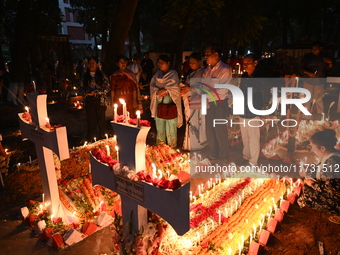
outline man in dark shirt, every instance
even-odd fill
[[[244,57],[243,62],[244,73],[241,79],[240,88],[244,94],[244,98],[247,99],[249,95],[248,94],[247,88],[250,87],[253,89],[252,100],[253,98],[253,105],[255,109],[260,110],[268,106],[271,97],[270,88],[264,81],[264,79],[259,77],[265,77],[258,71],[257,66],[258,62],[256,59],[254,54],[249,54]],[[259,117],[251,112],[248,107],[247,100],[245,100],[244,114],[240,116],[240,124],[241,133],[243,144],[243,160],[240,162],[244,164],[250,163],[254,165],[257,165],[260,152],[260,131],[261,121]]]
[[[308,89],[311,93],[311,100],[304,105],[309,111],[310,109],[311,101],[315,98],[315,102],[317,113],[323,113],[324,111],[323,101],[324,91],[324,86],[326,74],[326,70],[329,68],[332,68],[333,64],[329,57],[322,51],[322,44],[319,42],[314,42],[312,46],[312,52],[307,54],[302,58],[300,66],[300,70],[304,78],[309,78],[304,80],[304,88]]]

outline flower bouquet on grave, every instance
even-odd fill
[[[28,112],[24,112],[22,115],[22,119],[29,123],[32,121],[32,115]]]

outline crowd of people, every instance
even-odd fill
[[[267,76],[259,69],[259,59],[255,54],[239,55],[233,61],[229,58],[223,61],[220,48],[216,45],[211,45],[206,47],[203,54],[195,52],[185,58],[183,65],[183,80],[171,66],[170,56],[163,54],[157,57],[157,70],[146,52],[142,61],[134,57],[129,65],[129,59],[125,56],[121,55],[116,58],[117,69],[108,76],[101,70],[99,61],[97,57],[89,57],[85,69],[83,61],[79,61],[76,71],[80,84],[80,90],[84,98],[84,104],[87,120],[87,141],[103,138],[107,132],[107,124],[105,114],[107,108],[119,104],[121,99],[125,101],[127,110],[132,118],[136,118],[136,110],[143,111],[141,95],[150,96],[149,107],[151,116],[154,120],[158,141],[165,142],[173,147],[192,151],[205,149],[208,158],[212,161],[216,160],[223,164],[230,164],[230,151],[228,140],[228,125],[215,125],[214,120],[218,119],[222,120],[227,119],[233,106],[233,97],[228,88],[216,88],[215,84],[230,84],[233,74],[237,74],[240,79],[239,88],[243,93],[245,98],[248,98],[249,88],[252,88],[252,104],[255,109],[268,109],[271,103],[271,86],[260,79]],[[338,170],[340,165],[340,152],[334,148],[338,140],[335,132],[329,129],[315,133],[310,139],[310,144],[313,152],[323,159],[317,171],[306,171],[303,192],[297,203],[302,207],[307,206],[332,214],[329,220],[334,223],[340,224],[340,175],[333,175],[339,171],[328,171],[329,169]],[[333,67],[333,62],[322,50],[322,44],[316,41],[312,46],[312,51],[303,57],[300,64],[300,70],[303,78],[315,78],[303,80],[303,87],[310,91],[312,96],[310,101],[306,103],[305,107],[311,110],[311,102],[314,98],[317,113],[324,113],[323,99],[326,71]],[[240,125],[243,146],[242,159],[236,164],[249,165],[258,165],[260,150],[260,125],[255,124],[261,119],[249,109],[247,100],[244,100],[244,113],[239,116],[239,123],[247,123],[252,122],[252,127],[248,124]],[[184,123],[186,131],[183,144],[179,144],[177,140],[178,130]],[[283,78],[285,68],[284,64],[280,59],[273,69]],[[9,90],[8,96],[11,101],[15,90]],[[7,79],[6,72],[2,72],[2,83]],[[120,107],[117,114],[123,114]]]
[[[157,60],[158,69],[149,81],[151,118],[154,118],[157,132],[157,140],[164,142],[175,148],[178,146],[177,137],[177,129],[185,123],[186,129],[182,150],[201,150],[205,148],[210,160],[218,160],[226,165],[229,161],[228,130],[227,125],[214,125],[214,119],[226,119],[233,104],[231,95],[226,88],[214,88],[216,84],[229,84],[232,78],[232,69],[225,63],[221,61],[221,52],[217,45],[210,45],[205,49],[203,58],[208,67],[203,67],[201,54],[194,52],[185,60],[190,68],[186,73],[184,83],[180,81],[178,73],[172,68],[169,55],[160,55]],[[106,106],[117,104],[119,99],[124,99],[132,119],[136,110],[143,110],[139,101],[143,85],[137,82],[142,79],[148,80],[149,73],[144,77],[140,75],[143,71],[143,65],[138,66],[138,61],[134,59],[132,65],[128,66],[128,59],[124,56],[118,56],[116,62],[118,69],[108,78],[100,71],[97,58],[89,58],[89,65],[82,81],[82,87],[85,97],[85,108],[88,120],[88,140],[92,138],[96,129],[103,135],[105,127],[105,110]],[[313,152],[322,159],[319,171],[308,171],[300,173],[305,176],[303,193],[298,202],[301,207],[307,206],[331,214],[329,221],[340,225],[340,177],[327,170],[340,168],[340,152],[335,149],[337,139],[335,131],[327,129],[316,133],[311,137],[310,142]],[[253,54],[249,54],[237,59],[235,65],[237,69],[242,68],[242,74],[239,86],[246,98],[249,92],[248,87],[252,88],[253,105],[254,109],[267,109],[270,103],[271,95],[271,87],[262,79],[258,79],[266,76],[258,68],[258,58]],[[245,99],[244,108],[244,114],[239,116],[239,122],[249,123],[250,119],[253,125],[240,125],[243,146],[242,159],[238,164],[247,165],[257,165],[260,152],[260,127],[255,122],[260,121],[260,117],[250,111]],[[322,46],[314,44],[311,53],[306,55],[301,62],[301,69],[306,77],[320,77],[324,76],[325,69],[331,67],[332,63],[328,57],[322,53]],[[218,99],[217,105],[213,97],[206,97],[206,114],[202,114],[201,97],[207,89],[215,93]],[[318,91],[319,81],[312,85],[307,79],[303,86],[312,92]],[[318,112],[323,111],[319,102]],[[149,66],[153,68],[150,61]]]

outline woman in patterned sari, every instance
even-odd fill
[[[303,192],[302,196],[298,199],[298,203],[301,208],[305,206],[331,214],[333,215],[328,218],[332,223],[340,224],[340,169],[340,152],[334,148],[337,142],[336,131],[327,128],[326,130],[315,133],[310,140],[312,150],[318,157],[322,157],[321,163],[313,169],[309,165],[309,172],[301,175],[306,175],[304,183]]]
[[[130,118],[136,118],[135,114],[136,110],[142,110],[142,106],[139,102],[139,91],[134,74],[127,68],[128,60],[125,56],[119,55],[116,60],[116,63],[119,69],[114,72],[110,77],[111,93],[111,106],[113,107],[114,103],[120,105],[119,99],[123,99],[125,101],[127,110],[130,114]],[[122,107],[118,107],[118,114],[122,116]]]

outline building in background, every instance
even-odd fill
[[[59,0],[59,4],[61,11],[64,16],[63,21],[61,24],[61,29],[60,34],[69,35],[69,41],[70,41],[73,54],[73,57],[77,59],[82,59],[89,55],[93,55],[93,51],[95,46],[95,41],[93,37],[85,32],[83,25],[77,22],[77,12],[72,13],[70,10],[71,8],[70,4],[70,0]]]

